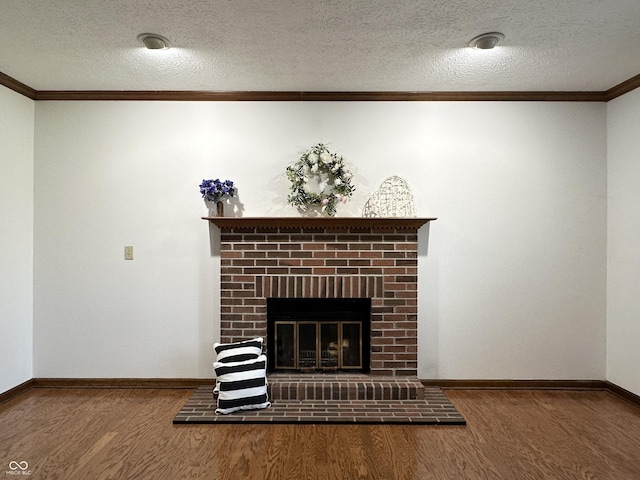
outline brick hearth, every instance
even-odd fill
[[[328,374],[308,374],[302,375],[270,374],[268,388],[269,396],[273,401],[286,400],[314,401],[319,400],[342,400],[347,402],[354,400],[416,400],[424,397],[424,385],[417,380],[410,377],[398,377],[372,376],[361,374],[334,375]]]
[[[265,424],[301,423],[314,424],[371,424],[376,425],[389,424],[434,425],[466,425],[466,421],[442,391],[437,388],[425,388],[422,397],[418,399],[394,400],[383,402],[376,400],[274,400],[271,407],[263,410],[245,410],[226,415],[215,415],[216,401],[212,393],[213,385],[199,387],[174,418],[173,424],[223,424],[227,423],[240,424],[252,423]]]
[[[266,297],[321,298],[371,298],[371,375],[415,376],[417,372],[417,229],[431,219],[314,219],[308,218],[296,219],[206,218],[221,227],[221,342],[231,342],[267,334]]]

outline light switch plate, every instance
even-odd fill
[[[124,249],[124,259],[127,260],[133,260],[133,246],[125,246]]]

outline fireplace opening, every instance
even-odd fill
[[[267,298],[267,342],[268,370],[274,372],[355,372],[370,373],[370,332],[371,298]]]

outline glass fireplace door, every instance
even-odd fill
[[[323,369],[338,369],[341,363],[340,361],[339,336],[338,322],[326,322],[319,325],[320,332],[319,345],[321,356],[320,367]]]
[[[275,370],[319,370],[330,371],[339,370],[362,369],[363,365],[362,353],[362,323],[354,321],[275,321],[275,344],[276,348],[275,363]]]
[[[318,353],[317,336],[318,326],[317,322],[297,322],[297,346],[298,368],[302,370],[315,369],[318,363]]]

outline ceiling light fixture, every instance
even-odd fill
[[[153,49],[151,50],[160,49],[166,49],[170,48],[170,43],[168,39],[160,35],[151,33],[142,33],[137,36],[137,39],[145,45],[147,49]]]
[[[502,33],[496,32],[492,32],[475,36],[469,43],[469,47],[476,49],[493,49],[499,41],[503,40],[505,37]]]

